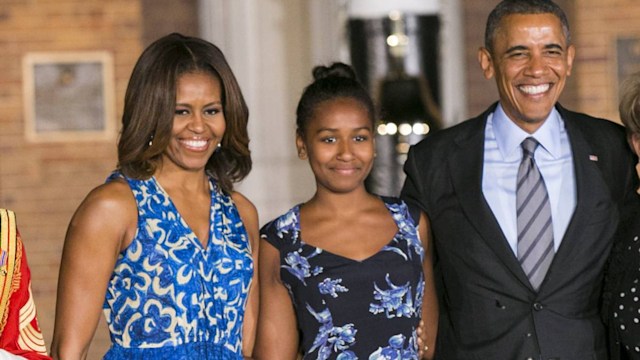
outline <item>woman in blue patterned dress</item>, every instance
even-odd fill
[[[257,292],[253,264],[257,253],[258,221],[255,208],[246,198],[233,190],[233,183],[245,177],[251,168],[247,129],[248,111],[237,83],[223,55],[217,47],[201,39],[172,34],[158,40],[145,50],[136,64],[126,93],[121,135],[118,144],[118,168],[103,185],[91,191],[73,216],[67,234],[62,257],[52,352],[55,359],[84,359],[103,309],[113,342],[104,359],[242,359],[244,354],[251,355],[257,316]]]
[[[311,199],[265,225],[261,231],[260,267],[261,289],[260,310],[255,358],[273,360],[281,359],[292,360],[300,350],[304,359],[399,359],[419,359],[423,349],[427,359],[432,357],[437,325],[437,304],[432,272],[432,261],[428,220],[424,214],[410,209],[406,204],[396,198],[382,198],[367,192],[364,182],[372,167],[374,156],[374,106],[367,92],[356,79],[353,71],[348,65],[337,63],[329,67],[316,67],[313,72],[315,81],[306,88],[298,105],[296,145],[300,159],[308,159],[316,181],[316,192]],[[425,339],[419,339],[418,328],[421,318],[425,324]]]

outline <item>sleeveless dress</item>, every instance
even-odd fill
[[[147,180],[130,179],[115,171],[108,179],[123,178],[128,182],[138,206],[138,228],[131,245],[119,255],[109,283],[103,308],[110,332],[112,345],[103,359],[242,359],[241,339],[245,305],[253,273],[253,264],[248,236],[232,199],[223,193],[214,180],[210,178],[211,204],[209,244],[204,248],[178,212],[168,195],[153,177]]]
[[[406,204],[396,199],[382,198],[397,226],[398,230],[394,237],[377,253],[362,261],[355,261],[307,244],[300,236],[299,204],[261,229],[261,236],[280,251],[281,279],[292,299],[295,309],[304,359],[334,359],[341,360],[364,359],[388,359],[401,360],[418,359],[417,338],[416,330],[421,316],[424,282],[422,263],[424,256],[424,249],[418,236],[416,223],[410,215]]]

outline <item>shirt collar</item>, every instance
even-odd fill
[[[560,115],[556,108],[554,107],[545,121],[535,133],[530,134],[520,128],[508,117],[499,103],[493,114],[493,126],[499,151],[505,159],[516,155],[520,156],[519,148],[522,141],[526,138],[530,136],[534,137],[547,152],[554,158],[558,158],[561,154],[561,142],[560,135],[563,123]]]

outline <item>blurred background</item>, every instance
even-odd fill
[[[203,37],[221,47],[239,80],[250,109],[250,133],[254,167],[248,178],[238,187],[258,207],[262,224],[313,195],[314,182],[306,162],[297,159],[294,143],[295,106],[303,89],[311,80],[312,66],[340,61],[352,64],[380,107],[377,134],[378,157],[367,186],[381,195],[397,195],[404,179],[401,169],[409,146],[427,135],[478,114],[498,98],[494,83],[483,78],[476,60],[477,48],[482,45],[486,17],[498,0],[110,0],[1,0],[0,13],[0,207],[15,210],[31,267],[40,323],[48,345],[52,337],[58,269],[66,227],[74,211],[90,189],[102,183],[116,163],[116,143],[125,89],[135,61],[143,49],[158,37],[174,31]],[[561,102],[572,109],[617,121],[617,85],[627,75],[640,69],[640,1],[558,0],[570,19],[577,58]],[[107,327],[101,322],[91,348],[89,359],[101,358],[109,344]],[[65,99],[65,89],[84,96]]]

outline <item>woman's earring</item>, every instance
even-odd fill
[[[154,137],[152,134],[148,143],[148,145],[150,148],[153,144],[153,141]]]

